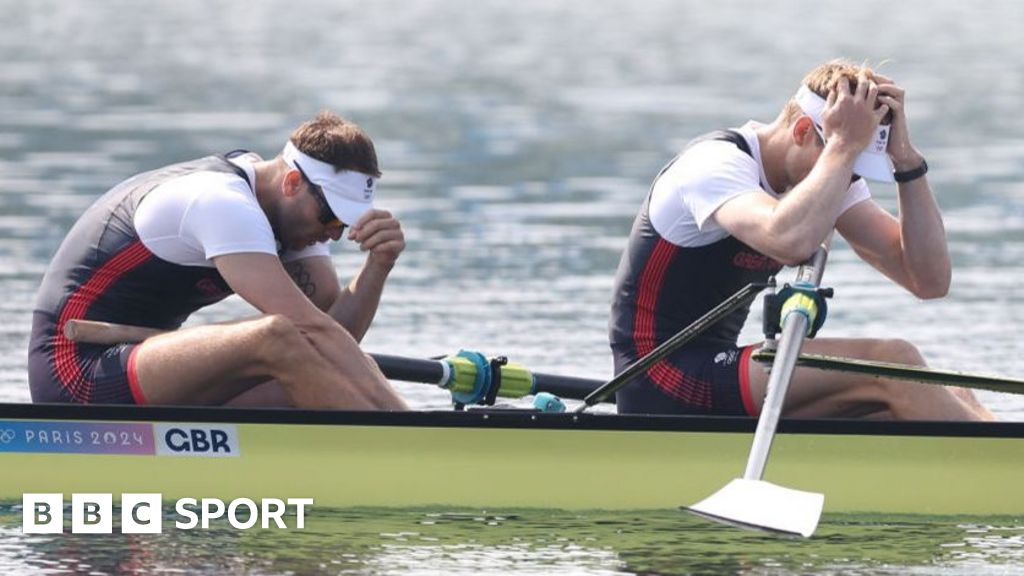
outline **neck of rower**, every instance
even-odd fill
[[[785,192],[795,184],[789,177],[786,167],[786,157],[790,144],[790,126],[780,117],[770,124],[763,125],[756,129],[756,133],[758,140],[764,172],[768,182],[772,189],[779,193]]]

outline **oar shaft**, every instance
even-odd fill
[[[743,478],[747,480],[758,480],[762,478],[786,395],[806,333],[809,319],[801,313],[790,313],[784,318],[778,349],[767,386],[767,391]],[[815,252],[810,261],[801,266],[797,274],[797,283],[819,287],[828,253],[823,245]]]
[[[603,380],[592,379],[539,373],[534,373],[536,392],[548,392],[562,398],[581,400],[587,397],[603,384]],[[614,398],[602,400],[614,404]]]
[[[797,366],[877,377],[884,377],[899,380],[933,385],[952,386],[1016,394],[1024,394],[1024,380],[988,374],[978,374],[936,369],[923,366],[808,354],[801,354],[797,361]],[[761,351],[752,354],[751,360],[761,363],[768,363],[774,359],[775,351]]]
[[[799,353],[807,327],[807,318],[798,314],[791,314],[784,324],[779,346],[767,386],[767,393],[755,433],[754,439],[743,478],[749,480],[758,480],[762,478],[778,422],[781,416],[784,400],[796,363],[796,357]]]
[[[438,385],[443,384],[447,375],[441,360],[418,359],[380,354],[371,354],[371,355],[387,378],[407,382],[414,382]]]
[[[419,359],[373,353],[371,355],[387,378],[394,380],[439,385],[443,383],[447,376],[443,361],[437,360]],[[540,373],[533,373],[535,383],[534,392],[547,392],[563,398],[582,399],[604,382],[600,380]]]

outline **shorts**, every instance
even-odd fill
[[[83,344],[70,341],[57,331],[57,323],[51,314],[36,311],[33,315],[33,323],[30,343],[28,368],[30,389],[33,402],[92,404],[146,404],[136,377],[134,355],[138,344],[99,345]]]
[[[725,345],[687,347],[677,351],[638,376],[616,394],[619,414],[658,414],[758,416],[750,390],[749,375],[750,354],[757,345],[742,347]],[[634,351],[613,348],[616,375],[637,360]]]

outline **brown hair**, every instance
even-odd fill
[[[868,79],[875,80],[873,70],[865,65],[857,65],[843,59],[835,59],[818,66],[809,72],[802,81],[811,91],[823,98],[827,99],[830,92],[838,82],[845,79],[849,84],[851,92],[856,89],[858,75],[862,72],[866,74]],[[790,99],[783,110],[784,119],[789,123],[800,117],[803,113],[795,100]]]
[[[332,112],[325,110],[317,114],[315,118],[302,124],[290,136],[291,143],[302,152],[316,159],[333,165],[336,170],[351,170],[377,177],[381,175],[373,142],[365,132],[356,124],[343,118]]]

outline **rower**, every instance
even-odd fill
[[[278,406],[347,409],[404,409],[405,403],[359,346],[375,315],[386,280],[406,245],[400,223],[392,214],[373,205],[380,171],[373,143],[359,126],[328,111],[296,128],[279,155],[267,161],[248,151],[214,155],[153,170],[126,180],[98,199],[73,226],[50,264],[36,298],[29,357],[29,379],[33,401],[71,403]],[[71,341],[64,332],[69,322],[83,319],[125,324],[166,332],[135,342],[88,344]],[[237,294],[260,312],[258,317],[222,324],[180,328],[192,313],[232,295]],[[339,283],[327,244],[345,237],[367,253],[362,266],[344,290]]]
[[[908,136],[904,88],[865,67],[834,60],[813,69],[772,123],[753,122],[696,138],[658,174],[637,216],[616,276],[610,325],[610,339],[616,375],[625,371],[743,286],[766,281],[784,266],[802,264],[836,231],[871,265],[919,298],[937,298],[946,294],[952,276],[942,221],[926,175],[928,167]],[[619,413],[759,415],[766,395],[768,375],[750,360],[760,343],[739,345],[737,341],[750,307],[744,305],[641,373],[616,395]],[[992,414],[967,390],[938,388],[846,373],[827,373],[797,368],[784,407],[786,416],[967,420],[992,419]],[[873,338],[818,338],[804,344],[804,352],[913,365],[926,363],[917,348],[904,341]],[[900,201],[900,217],[892,216],[872,200],[867,180],[896,182]]]

